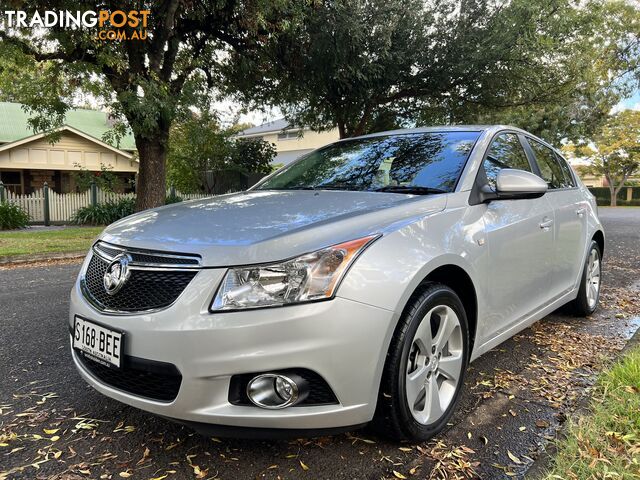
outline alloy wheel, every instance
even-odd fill
[[[438,420],[448,408],[453,400],[461,377],[463,362],[463,336],[459,318],[450,306],[440,305],[433,308],[425,315],[417,329],[412,341],[407,364],[405,393],[408,406],[415,420],[423,425],[429,425]]]
[[[596,249],[592,249],[590,253],[587,268],[587,276],[585,284],[587,302],[590,309],[594,308],[598,300],[600,285],[600,279],[601,271],[599,254]]]

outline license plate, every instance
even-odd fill
[[[123,338],[123,333],[103,327],[85,319],[79,317],[75,317],[74,327],[73,348],[77,349],[86,357],[90,359],[106,366],[120,368],[121,366],[121,357]]]

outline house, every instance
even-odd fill
[[[124,137],[116,147],[102,140],[103,135],[112,127],[107,113],[95,110],[75,109],[67,112],[63,126],[59,130],[61,134],[58,142],[51,144],[44,133],[35,134],[27,122],[30,116],[19,103],[0,102],[0,179],[8,190],[18,194],[27,194],[41,188],[45,182],[56,192],[63,193],[76,191],[73,173],[81,168],[96,172],[101,171],[101,165],[107,166],[122,179],[121,186],[122,190],[129,190],[138,168],[138,162],[135,156],[135,144],[132,135]]]
[[[290,127],[289,123],[284,118],[265,123],[259,126],[249,128],[237,133],[236,138],[261,139],[276,145],[277,156],[273,160],[273,164],[288,164],[305,154],[313,150],[333,142],[339,140],[339,135],[337,129],[321,132],[315,132],[307,127]]]

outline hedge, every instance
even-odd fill
[[[640,206],[640,187],[623,187],[617,195],[617,206]],[[596,198],[598,206],[609,206],[611,198],[609,187],[590,187],[589,189]],[[632,201],[626,201],[628,188],[632,190]]]

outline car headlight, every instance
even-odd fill
[[[217,311],[279,306],[332,298],[344,274],[360,252],[378,236],[373,235],[335,245],[285,261],[278,263],[254,266],[230,268],[226,274],[211,305],[211,311]]]

